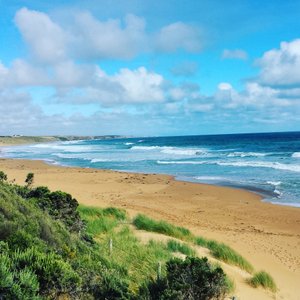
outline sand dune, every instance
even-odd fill
[[[279,289],[275,296],[267,292],[256,290],[252,296],[246,291],[246,287],[241,282],[237,290],[238,299],[300,299],[299,285],[300,279],[300,208],[279,206],[262,202],[260,196],[243,190],[199,184],[176,181],[170,176],[122,173],[111,171],[50,166],[38,161],[7,160],[0,159],[0,169],[6,172],[11,180],[15,179],[17,183],[23,183],[28,172],[35,172],[35,185],[46,185],[51,189],[59,189],[69,192],[82,204],[97,206],[112,206],[123,207],[132,215],[141,212],[157,219],[163,219],[178,225],[187,227],[196,234],[222,241],[228,244],[248,259],[254,266],[256,270],[265,270],[271,274],[275,280]]]

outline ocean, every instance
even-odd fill
[[[300,132],[290,132],[286,133],[268,133],[217,135],[193,136],[162,137],[129,138],[105,140],[89,140],[62,142],[57,142],[45,144],[25,145],[1,148],[0,156],[6,158],[33,159],[43,160],[51,164],[66,166],[73,166],[145,173],[157,173],[173,175],[179,180],[212,184],[247,189],[263,195],[264,200],[276,204],[295,206],[300,207]]]

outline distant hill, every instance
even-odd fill
[[[124,138],[124,136],[115,135],[93,136],[29,136],[13,135],[11,136],[0,136],[0,146],[11,145],[29,144],[34,143],[43,143],[59,141],[67,141],[86,140],[100,140],[98,139],[104,140],[109,139]]]

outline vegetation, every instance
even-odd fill
[[[212,240],[208,240],[202,237],[196,237],[192,235],[190,231],[184,228],[175,226],[164,221],[157,221],[143,215],[139,215],[133,220],[133,224],[139,229],[155,232],[162,233],[169,236],[178,238],[185,241],[192,242],[197,245],[203,247],[208,248],[214,257],[223,261],[227,263],[235,265],[251,273],[253,272],[253,268],[251,264],[234,250],[228,246],[222,243],[217,242]]]
[[[207,248],[210,249],[211,254],[216,258],[230,264],[235,265],[245,270],[250,273],[254,272],[253,271],[253,266],[244,258],[234,250],[230,247],[222,243],[210,240],[208,241],[207,242]]]
[[[184,262],[172,259],[175,251],[189,256],[194,255],[193,250],[186,244],[175,241],[165,243],[150,241],[146,244],[140,243],[128,225],[126,211],[114,208],[104,209],[80,206],[76,200],[69,194],[59,191],[52,192],[46,187],[32,187],[29,180],[25,187],[7,183],[5,178],[0,183],[0,299],[55,299],[59,298],[72,299],[169,299],[174,294],[177,298],[171,299],[193,299],[185,297],[190,293],[194,296],[204,292],[206,299],[216,298],[228,291],[226,277],[220,268],[213,267],[207,261],[188,257]],[[149,222],[150,218],[140,217],[136,224],[149,224],[158,231],[185,240],[193,239],[191,233],[183,228],[173,226],[165,222]],[[160,298],[150,298],[152,287],[156,285],[161,291]],[[183,282],[174,281],[179,273],[186,274]],[[161,267],[159,279],[156,279],[159,265]]]
[[[137,229],[155,232],[164,234],[173,237],[184,240],[190,240],[192,237],[191,233],[189,230],[182,227],[175,226],[164,221],[156,221],[144,215],[139,214],[134,218],[133,223]]]
[[[260,271],[260,272],[255,273],[251,279],[249,281],[250,285],[251,285],[256,288],[260,286],[266,289],[268,289],[274,292],[276,292],[277,288],[275,283],[273,279],[269,274],[264,271]]]
[[[28,173],[26,178],[25,181],[26,185],[27,183],[27,187],[31,187],[33,183],[34,179],[34,173]]]
[[[208,261],[206,258],[192,258],[188,257],[184,261],[180,259],[175,258],[166,263],[166,276],[162,278],[158,278],[142,288],[140,292],[140,299],[154,299],[152,300],[161,299],[177,300],[210,299],[224,299],[227,290],[226,281],[226,277],[222,269],[218,267],[214,268]]]
[[[6,174],[0,170],[0,299],[56,299],[61,296],[70,299],[219,299],[233,289],[233,284],[226,276],[220,267],[210,264],[206,258],[200,259],[195,256],[195,251],[188,245],[192,244],[208,248],[213,256],[228,263],[236,265],[252,273],[254,268],[240,255],[225,244],[195,236],[189,230],[161,221],[156,221],[139,214],[132,223],[139,229],[161,233],[180,240],[171,239],[166,243],[153,241],[143,244],[136,238],[129,225],[129,221],[125,210],[110,207],[104,209],[93,207],[79,206],[77,201],[70,194],[59,191],[52,192],[46,187],[32,187],[34,173],[28,173],[25,187],[8,183]],[[255,273],[248,283],[255,287],[261,286],[276,292],[276,286],[271,276],[265,272]],[[176,252],[186,256],[185,260],[173,259]]]
[[[188,256],[195,256],[195,251],[188,245],[184,243],[181,243],[177,241],[173,240],[169,240],[167,244],[168,249],[173,252],[178,252]]]
[[[6,181],[7,179],[7,175],[2,171],[0,171],[0,182]]]

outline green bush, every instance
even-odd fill
[[[7,175],[2,171],[0,171],[0,182],[3,182],[7,180]]]
[[[151,282],[146,286],[142,287],[140,291],[139,299],[157,300],[158,299],[171,300],[204,299],[202,300],[211,299],[224,299],[227,289],[226,280],[226,276],[221,268],[213,268],[208,262],[206,258],[195,258],[187,257],[184,261],[180,259],[175,258],[167,262],[166,267],[166,276]]]

